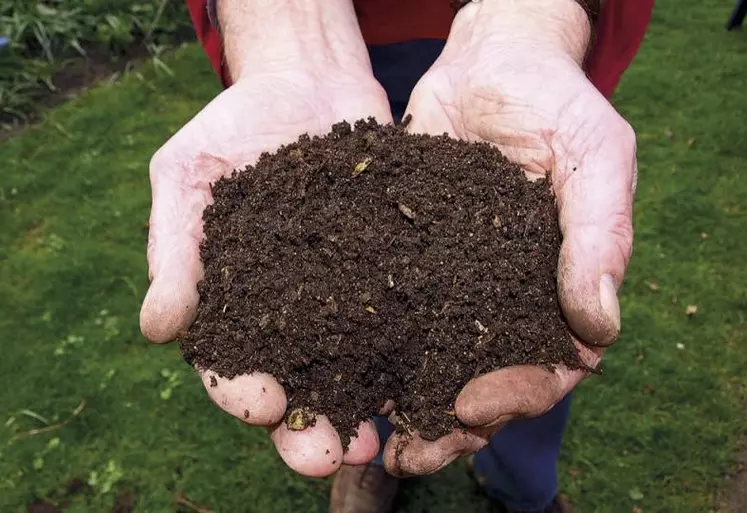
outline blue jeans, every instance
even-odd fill
[[[488,445],[476,454],[474,460],[474,473],[485,480],[485,490],[491,498],[499,501],[511,510],[526,513],[540,513],[550,505],[557,492],[557,462],[564,432],[570,410],[572,396],[568,396],[542,417],[512,422],[492,438]],[[443,48],[444,42],[439,40],[421,40],[403,43],[368,47],[375,75],[387,93],[395,121],[401,120],[412,90],[419,79],[435,60]],[[385,417],[374,418],[378,430],[382,449],[393,428]],[[374,463],[382,463],[380,453]]]
[[[512,421],[491,439],[488,445],[474,455],[473,472],[485,483],[484,488],[489,497],[500,502],[512,511],[527,513],[541,513],[550,505],[557,492],[558,485],[556,468],[564,431],[570,411],[571,399],[570,394],[544,416],[532,419]],[[394,430],[393,425],[384,417],[374,417],[379,436],[381,449],[373,463],[381,465],[384,444]]]

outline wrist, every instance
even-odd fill
[[[512,47],[533,48],[547,50],[569,56],[581,67],[588,50],[592,34],[592,22],[582,2],[587,4],[594,3],[590,0],[483,0],[479,2],[472,2],[459,11],[452,28],[450,38],[460,38],[465,42],[477,42],[486,40]]]
[[[291,71],[319,74],[321,79],[331,70],[343,70],[351,75],[362,74],[373,76],[367,50],[361,34],[351,0],[218,0],[217,5],[217,16],[223,41],[225,61],[234,82],[250,73]]]

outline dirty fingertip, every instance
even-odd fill
[[[384,453],[384,463],[387,470],[390,474],[401,477],[431,474],[442,467],[446,458],[452,453],[448,445],[448,436],[433,442],[425,441],[416,434],[394,434],[387,442]]]
[[[271,437],[281,458],[291,469],[307,477],[326,477],[337,471],[343,462],[343,452],[339,437],[334,429],[326,418],[322,416],[318,416],[314,425],[301,430],[290,430],[284,421],[271,430]]]
[[[214,372],[208,370],[200,372],[202,381],[211,400],[223,410],[249,424],[268,426],[278,423],[284,416],[286,405],[285,393],[281,385],[270,375],[263,373],[256,373],[248,375],[239,375],[229,379],[221,377]]]
[[[344,454],[343,459],[344,463],[350,465],[360,465],[368,463],[376,457],[379,451],[380,444],[378,434],[372,421],[364,421],[357,427],[357,436],[351,437],[348,449]]]

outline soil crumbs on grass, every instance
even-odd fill
[[[458,391],[473,377],[505,366],[523,364],[580,366],[579,360],[557,300],[556,271],[561,240],[554,197],[547,181],[528,182],[519,168],[486,143],[472,144],[442,136],[409,135],[399,126],[380,126],[372,120],[335,125],[327,137],[304,137],[271,155],[263,154],[256,165],[217,182],[213,188],[214,204],[205,211],[205,239],[200,250],[206,273],[198,288],[201,300],[196,320],[180,342],[186,361],[227,378],[255,371],[271,373],[284,386],[288,400],[286,421],[292,429],[303,429],[319,414],[327,415],[346,447],[359,422],[377,414],[387,399],[395,399],[402,429],[417,430],[424,439],[437,439],[460,425],[453,412]]]

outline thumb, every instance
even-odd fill
[[[152,192],[152,203],[148,248],[149,277],[152,281],[141,308],[140,317],[140,327],[145,337],[156,343],[163,343],[174,339],[180,331],[188,328],[196,316],[199,299],[197,285],[203,274],[199,251],[199,245],[203,235],[202,213],[212,200],[211,183],[231,170],[229,161],[204,153],[192,159],[182,160],[171,157],[172,153],[160,149],[151,161],[150,172]]]
[[[560,254],[558,272],[558,290],[562,308],[571,327],[580,339],[590,345],[606,346],[614,342],[620,332],[620,312],[617,294],[632,252],[633,235],[632,216],[632,204],[637,174],[635,136],[630,126],[610,107],[606,105],[609,120],[597,126],[597,135],[587,140],[586,151],[570,150],[556,164],[553,179],[558,204],[563,241]]]

